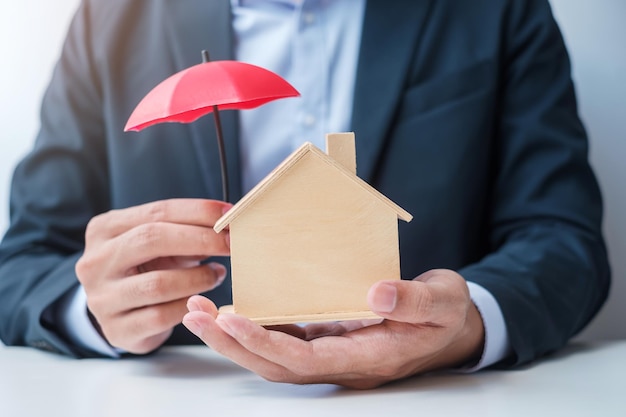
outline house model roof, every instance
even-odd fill
[[[214,230],[219,233],[232,222],[270,188],[273,183],[288,173],[290,169],[296,165],[305,156],[312,155],[336,169],[339,174],[348,178],[357,186],[362,188],[372,195],[372,197],[378,199],[391,210],[396,213],[398,218],[407,222],[412,221],[412,215],[403,209],[360,178],[358,176],[332,157],[323,152],[310,142],[306,142],[289,156],[249,192],[225,214],[218,220],[214,226]]]

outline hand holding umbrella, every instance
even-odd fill
[[[298,91],[279,75],[260,67],[246,63],[226,60],[210,62],[207,51],[202,51],[203,63],[190,67],[171,76],[159,84],[144,97],[132,113],[125,127],[124,131],[139,131],[151,125],[166,122],[190,123],[207,114],[213,112],[220,156],[223,194],[223,201],[229,201],[228,180],[224,143],[219,115],[219,110],[238,109],[251,109],[280,98],[300,96]]]

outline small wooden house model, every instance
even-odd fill
[[[228,227],[230,232],[233,311],[261,324],[277,324],[378,317],[367,307],[366,295],[371,285],[382,279],[400,279],[398,235],[398,219],[409,222],[413,217],[357,176],[354,133],[327,134],[327,155],[310,143],[305,143],[285,160],[217,222],[214,228],[218,233]]]

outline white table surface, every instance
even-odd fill
[[[150,357],[116,360],[98,359],[76,360],[28,348],[0,347],[0,417],[43,416],[51,417],[146,416],[316,416],[443,416],[456,415],[479,416],[521,416],[526,417],[549,416],[626,416],[626,340],[592,345],[571,345],[559,353],[522,369],[510,371],[482,371],[472,375],[436,374],[413,378],[370,391],[354,391],[330,385],[300,386],[268,382],[230,362],[203,346],[167,348]]]

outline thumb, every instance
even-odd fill
[[[206,297],[199,295],[194,295],[189,298],[187,302],[187,307],[190,313],[198,312],[207,313],[216,318],[218,314],[218,310],[214,303]]]
[[[371,310],[382,317],[395,321],[411,323],[420,323],[427,322],[432,315],[434,300],[433,295],[428,287],[424,282],[416,281],[405,281],[397,280],[395,281],[382,281],[375,284],[370,288],[367,298],[368,304]]]
[[[371,310],[377,314],[391,320],[410,323],[418,323],[443,324],[447,321],[466,314],[471,303],[467,285],[463,277],[454,271],[445,269],[433,269],[422,274],[411,281],[396,280],[392,281],[381,281],[373,285],[369,290],[367,299]]]

